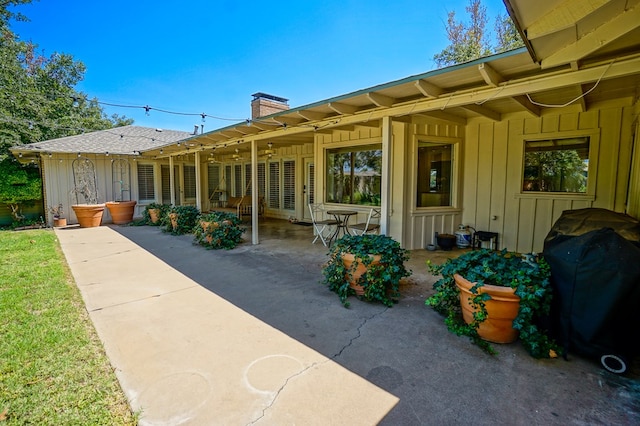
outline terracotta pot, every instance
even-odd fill
[[[517,317],[520,305],[520,298],[514,294],[516,290],[510,287],[505,287],[485,284],[478,289],[479,293],[488,293],[492,298],[484,303],[488,313],[488,318],[479,324],[478,332],[479,336],[485,340],[496,343],[509,343],[515,341],[518,337],[518,331],[512,328],[513,320]],[[456,273],[454,277],[456,284],[460,290],[460,301],[464,320],[468,324],[472,322],[474,310],[468,301],[475,296],[470,290],[475,284]]]
[[[125,224],[129,223],[133,220],[134,210],[137,201],[121,201],[119,202],[107,202],[106,205],[112,218],[112,222],[115,224]]]
[[[76,205],[72,205],[72,209],[73,209],[78,220],[79,225],[83,228],[94,227],[100,226],[105,206],[105,204],[78,204]]]
[[[148,209],[149,217],[151,221],[151,223],[155,224],[159,221],[159,217],[160,211],[159,209]]]
[[[361,276],[367,272],[367,265],[364,265],[360,259],[358,259],[358,265],[353,272],[347,272],[346,277],[349,281],[350,287],[355,290],[356,294],[360,296],[364,294],[364,286],[357,284],[360,280]],[[343,253],[342,256],[342,261],[344,266],[349,270],[355,260],[355,256],[350,253]],[[370,264],[378,264],[381,258],[381,255],[369,255],[374,258]]]
[[[171,222],[172,228],[174,231],[176,230],[178,226],[178,221],[177,223],[178,218],[178,214],[176,213],[169,213],[169,217]]]
[[[53,226],[56,227],[63,227],[67,226],[67,222],[66,218],[54,218],[53,221]]]

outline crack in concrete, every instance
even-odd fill
[[[100,307],[89,310],[87,310],[89,313],[103,310],[133,303],[137,303],[146,300],[163,296],[169,295],[175,293],[184,291],[195,288],[200,286],[194,285],[192,286],[186,287],[178,289],[163,293],[151,295],[146,297],[141,298],[127,301],[110,305]]]
[[[342,347],[337,353],[328,358],[324,361],[319,363],[315,362],[295,373],[286,378],[283,384],[275,393],[275,395],[271,401],[262,411],[261,415],[247,424],[247,426],[256,424],[259,421],[266,416],[267,411],[273,407],[281,393],[286,387],[290,380],[303,374],[310,369],[320,365],[322,365],[334,360],[343,354],[343,352],[353,344],[353,342],[361,337],[361,329],[372,319],[385,313],[390,308],[386,307],[385,309],[369,317],[364,318],[364,321],[356,328],[357,334],[349,340],[349,342]]]

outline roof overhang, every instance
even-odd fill
[[[577,68],[583,62],[607,57],[625,55],[638,51],[640,40],[640,0],[503,0],[509,14],[516,25],[534,61],[541,64],[543,69],[567,65]]]

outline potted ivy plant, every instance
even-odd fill
[[[187,234],[193,232],[195,226],[198,218],[200,216],[200,212],[195,206],[174,206],[169,209],[168,214],[161,220],[165,231],[177,235]]]
[[[162,204],[153,202],[144,207],[143,216],[144,223],[154,226],[158,226],[161,224],[162,220],[168,213],[171,208],[171,206],[167,204]]]
[[[210,213],[201,215],[198,222],[193,231],[195,242],[203,246],[208,249],[234,249],[242,240],[242,235],[245,229],[240,226],[242,222],[235,214],[228,212],[212,212]]]
[[[519,337],[525,348],[532,356],[538,358],[555,357],[558,352],[558,346],[545,329],[539,325],[539,320],[550,313],[552,294],[550,280],[550,267],[544,259],[529,255],[524,257],[514,252],[480,249],[467,252],[456,258],[452,258],[437,266],[427,260],[427,267],[432,274],[442,276],[433,286],[435,293],[427,299],[425,303],[444,316],[448,329],[458,335],[466,335],[476,344],[489,353],[494,355],[495,351],[489,342],[507,343]]]
[[[375,234],[364,234],[362,235],[346,235],[334,242],[330,249],[329,258],[323,269],[324,281],[331,291],[336,292],[345,307],[349,307],[348,296],[356,295],[367,301],[379,301],[390,308],[399,296],[399,282],[404,277],[410,276],[411,271],[406,269],[404,263],[409,258],[408,251],[402,248],[398,242],[388,236]]]

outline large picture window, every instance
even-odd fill
[[[525,141],[523,192],[535,191],[542,192],[586,193],[589,167],[589,137],[577,137],[579,138],[555,139]]]
[[[419,141],[418,149],[417,196],[416,207],[434,207],[451,206],[452,198],[452,188],[454,152],[452,144],[447,144]]]
[[[335,203],[379,206],[381,198],[381,185],[382,153],[380,144],[331,149],[326,150],[326,175],[327,179],[326,194],[326,202]]]

